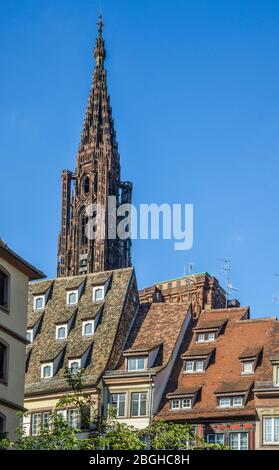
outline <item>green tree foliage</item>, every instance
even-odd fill
[[[162,421],[156,421],[144,430],[140,431],[117,420],[116,409],[109,407],[107,417],[99,417],[96,406],[90,394],[83,392],[83,370],[73,374],[69,369],[65,369],[65,376],[71,388],[71,392],[60,399],[50,416],[49,424],[41,428],[38,436],[27,436],[22,425],[17,431],[18,438],[15,443],[11,443],[6,435],[0,436],[0,449],[7,449],[12,447],[16,449],[25,450],[103,450],[107,449],[118,450],[138,450],[145,449],[146,445],[143,441],[147,437],[151,448],[155,450],[166,449],[170,450],[185,449],[224,449],[224,446],[206,444],[204,440],[196,437],[193,433],[191,426],[182,424],[169,423]],[[58,411],[68,407],[78,409],[82,428],[88,432],[82,434],[82,429],[70,427]],[[25,413],[20,412],[21,421]]]

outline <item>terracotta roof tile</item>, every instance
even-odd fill
[[[272,366],[270,359],[277,344],[279,353],[279,323],[273,318],[248,320],[249,307],[224,310],[215,310],[203,311],[198,319],[193,321],[180,349],[179,358],[176,362],[167,385],[160,409],[158,413],[158,417],[169,420],[186,420],[199,420],[211,418],[225,418],[254,416],[256,412],[255,399],[251,390],[248,394],[245,405],[240,409],[218,409],[216,391],[224,393],[247,391],[253,382],[262,381],[272,381]],[[183,371],[183,359],[184,355],[200,346],[196,342],[194,328],[205,320],[210,322],[218,319],[227,320],[227,326],[214,342],[215,351],[214,358],[203,373],[196,373],[188,374]],[[170,409],[169,402],[166,396],[178,389],[187,389],[191,387],[202,387],[200,398],[196,402],[192,410],[174,412]],[[261,359],[258,363],[255,372],[252,376],[243,377],[241,362],[239,358],[250,344],[256,349],[263,346],[263,351]]]
[[[206,345],[201,344],[199,345],[193,346],[185,352],[182,356],[183,358],[190,357],[204,357],[209,355],[214,352],[216,348],[215,345],[209,344],[204,344]]]

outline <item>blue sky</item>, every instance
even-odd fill
[[[109,86],[121,155],[122,177],[134,181],[134,203],[194,203],[194,245],[191,251],[175,252],[171,241],[134,241],[133,255],[139,286],[182,275],[185,263],[193,262],[195,272],[207,271],[223,281],[222,264],[217,258],[231,258],[232,278],[242,304],[250,304],[254,315],[279,315],[279,304],[272,302],[272,295],[279,295],[279,279],[272,274],[279,270],[278,174],[279,170],[279,83],[279,5],[278,1],[158,0],[103,0]],[[0,235],[9,245],[50,276],[55,276],[60,207],[60,174],[62,169],[74,167],[93,65],[92,51],[95,40],[99,1],[49,0],[12,0],[1,4],[0,27],[1,61],[0,88],[1,168],[1,216]]]

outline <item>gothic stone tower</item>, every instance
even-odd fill
[[[58,243],[58,254],[57,277],[70,276],[127,267],[131,266],[131,239],[108,239],[108,196],[114,196],[116,201],[116,207],[123,203],[131,203],[132,184],[128,182],[123,183],[120,179],[120,160],[106,81],[106,71],[104,67],[106,52],[102,33],[103,29],[103,23],[101,15],[98,24],[98,36],[94,50],[95,64],[92,84],[88,100],[81,138],[81,142],[78,150],[75,173],[68,170],[62,171],[62,203],[61,226]],[[102,239],[87,239],[85,228],[88,220],[86,209],[90,204],[98,204],[102,205],[105,217],[104,232]]]

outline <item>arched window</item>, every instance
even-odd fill
[[[9,281],[9,277],[7,273],[0,269],[0,307],[4,307],[6,310],[8,307],[8,291]]]
[[[80,245],[82,246],[87,245],[86,227],[88,222],[88,217],[85,211],[86,210],[84,210],[81,215],[80,224]]]
[[[84,179],[83,185],[83,189],[85,194],[89,193],[90,189],[90,181],[88,176],[87,175]]]

